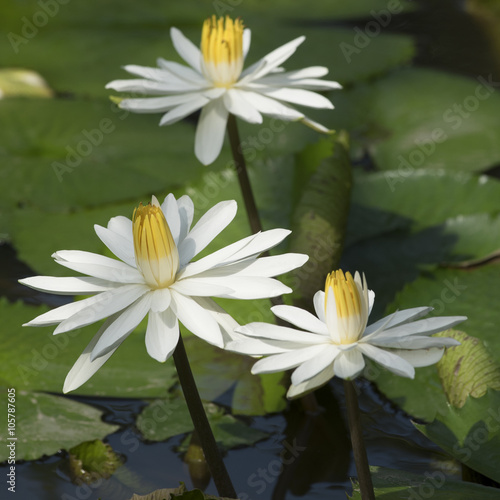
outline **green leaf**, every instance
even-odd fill
[[[20,390],[13,384],[16,388],[15,405],[15,419],[16,427],[15,456],[16,460],[35,460],[45,455],[50,456],[62,449],[68,450],[81,442],[91,439],[100,439],[117,430],[118,426],[105,423],[101,420],[102,412],[88,405],[77,402],[67,398],[41,393],[34,393]],[[7,460],[9,453],[7,445],[11,443],[2,437],[0,451],[0,461]],[[3,428],[7,429],[6,417],[3,421]]]
[[[500,163],[500,130],[495,126],[500,110],[500,97],[495,90],[497,84],[491,77],[472,79],[421,68],[411,68],[396,72],[371,84],[369,89],[362,88],[355,91],[364,104],[365,122],[371,124],[372,137],[368,139],[372,156],[379,169],[399,171],[402,177],[419,168],[445,169],[453,171],[482,171]]]
[[[456,331],[440,332],[434,336],[451,337],[459,341],[461,345],[448,348],[443,357],[437,364],[438,373],[448,400],[455,407],[462,407],[469,396],[476,398],[483,396],[489,388],[500,390],[500,365],[489,354],[483,343],[478,339],[467,335],[463,332]]]
[[[431,498],[435,500],[495,500],[498,496],[498,489],[472,483],[460,481],[456,479],[448,477],[442,471],[436,470],[428,471],[424,475],[420,475],[404,471],[379,467],[370,467],[376,497],[386,500],[399,500],[403,498],[410,500],[419,500],[423,498]],[[362,500],[358,482],[353,482],[353,494],[349,498],[353,500]]]
[[[137,418],[137,426],[144,438],[153,441],[162,441],[174,436],[192,432],[194,428],[187,406],[183,397],[174,395],[166,399],[155,400],[146,407]],[[215,438],[222,448],[232,448],[238,446],[248,446],[268,436],[265,432],[253,429],[231,415],[225,414],[223,409],[212,403],[205,403],[204,407]],[[181,448],[187,451],[188,441],[185,441]]]
[[[101,478],[109,478],[123,462],[120,458],[113,450],[109,444],[106,444],[99,440],[90,441],[84,442],[69,450],[70,471],[73,482],[79,484],[84,483],[89,484]]]
[[[98,330],[99,325],[92,325],[76,331],[56,335],[52,334],[54,327],[21,327],[22,324],[47,311],[47,307],[32,307],[20,303],[10,304],[3,298],[0,302],[0,315],[2,319],[0,338],[3,348],[0,353],[0,377],[20,390],[60,392],[67,374],[92,337]],[[161,364],[149,357],[144,344],[144,335],[139,332],[134,332],[125,341],[110,360],[87,382],[71,394],[81,394],[120,397],[157,397],[164,394],[176,381],[175,367],[171,361]]]
[[[498,308],[496,291],[500,277],[500,266],[498,262],[467,270],[455,269],[439,269],[430,274],[421,276],[412,283],[406,285],[386,312],[420,306],[430,306],[435,308],[430,316],[467,316],[468,320],[459,326],[469,335],[481,340],[494,360],[500,359],[500,340],[495,325],[500,324],[500,312]],[[436,413],[447,413],[448,405],[435,366],[416,368],[415,380],[409,380],[378,370],[373,371],[371,378],[375,379],[379,389],[412,416],[430,421],[436,417]]]
[[[430,272],[443,263],[466,264],[481,261],[497,253],[499,220],[496,207],[500,192],[500,183],[494,179],[483,176],[419,170],[402,179],[396,171],[356,176],[353,191],[352,209],[349,218],[346,248],[341,265],[351,270],[362,270],[366,274],[370,288],[377,293],[372,317],[379,317],[398,291],[407,283],[417,279],[421,272]]]
[[[418,429],[455,458],[474,470],[498,482],[500,481],[500,471],[498,465],[498,450],[500,446],[500,392],[489,389],[485,395],[479,398],[469,397],[461,408],[457,408],[451,405],[447,405],[447,411],[437,415],[436,419],[431,424],[421,425],[415,424]]]
[[[316,145],[307,147],[299,156],[297,162],[297,185],[302,186],[302,190],[297,189],[301,194],[293,215],[292,232],[290,246],[291,251],[309,255],[309,261],[302,267],[292,272],[292,288],[298,293],[300,298],[297,304],[305,308],[311,308],[313,294],[324,287],[324,281],[327,274],[337,267],[343,247],[350,199],[351,179],[351,169],[348,153],[348,136],[343,133],[327,141],[319,141]]]

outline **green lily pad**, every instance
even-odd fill
[[[448,476],[440,470],[427,471],[424,475],[420,475],[404,471],[379,467],[370,467],[376,497],[389,500],[399,500],[403,498],[411,500],[419,500],[423,498],[431,498],[435,500],[477,500],[493,500],[498,498],[498,489],[488,487],[474,483],[464,482]],[[356,480],[353,484],[353,494],[349,498],[353,500],[362,500],[359,485]]]
[[[174,436],[191,432],[195,430],[183,396],[172,396],[167,399],[155,400],[146,407],[137,418],[137,426],[145,439],[153,441],[162,441]],[[216,441],[224,448],[231,448],[239,446],[248,446],[268,436],[266,433],[252,428],[235,418],[213,403],[205,403],[204,407]],[[182,449],[187,450],[187,442],[183,442]]]
[[[500,407],[500,392],[489,389],[485,395],[479,398],[469,397],[463,406],[459,409],[449,404],[445,413],[440,413],[432,423],[424,425],[416,425],[417,428],[455,458],[472,469],[498,482],[500,481],[500,472],[498,466],[498,450],[500,446],[500,415],[498,411]]]
[[[16,205],[39,208],[46,212],[71,210],[77,208],[121,202],[165,190],[171,191],[200,176],[206,169],[194,158],[194,128],[182,122],[168,129],[158,127],[158,120],[151,116],[131,115],[105,100],[86,101],[60,100],[30,100],[29,104],[20,100],[7,100],[0,108],[0,125],[6,134],[4,143],[0,150],[3,166],[1,174],[9,182],[2,184],[2,208],[8,209]]]
[[[0,305],[2,324],[0,335],[3,348],[0,354],[0,377],[20,390],[60,392],[67,374],[92,337],[98,331],[98,325],[92,325],[76,331],[52,336],[53,327],[21,327],[22,324],[47,311],[46,306],[36,307],[28,306],[21,303],[11,304],[2,298]],[[173,362],[169,361],[165,364],[161,364],[149,357],[144,344],[144,335],[139,332],[133,332],[107,363],[86,383],[71,394],[95,395],[115,397],[157,397],[164,394],[177,380]]]
[[[500,321],[496,293],[500,270],[500,264],[489,264],[471,270],[451,269],[439,269],[428,275],[422,275],[412,283],[407,284],[387,311],[402,310],[410,307],[425,306],[435,307],[431,315],[440,316],[465,315],[469,319],[460,326],[469,335],[480,339],[494,360],[500,359],[500,345],[496,326]],[[433,421],[437,414],[447,413],[448,404],[435,366],[417,368],[414,381],[397,377],[379,370],[372,372],[372,376],[380,390],[404,409],[410,415],[429,421]]]
[[[376,293],[373,317],[379,317],[397,292],[406,284],[418,278],[421,272],[430,272],[443,263],[462,265],[481,261],[498,253],[500,228],[496,206],[500,193],[500,183],[488,177],[465,174],[453,174],[442,171],[430,171],[418,170],[401,179],[396,172],[378,173],[358,176],[354,182],[352,206],[347,229],[347,241],[342,263],[342,267],[365,272],[369,285]]]
[[[482,171],[500,163],[500,131],[496,125],[500,107],[500,97],[496,90],[499,85],[491,76],[472,79],[426,69],[413,68],[398,71],[383,79],[376,81],[369,89],[361,88],[359,99],[364,104],[365,122],[371,124],[372,137],[367,139],[369,149],[378,169],[399,171],[403,177],[409,172],[420,168],[445,169],[452,171]]]
[[[2,56],[4,65],[22,66],[39,72],[57,92],[87,96],[106,96],[110,93],[104,87],[109,81],[128,77],[119,68],[127,64],[155,66],[157,57],[179,61],[169,36],[169,27],[179,27],[195,45],[199,44],[203,20],[214,13],[214,3],[207,4],[208,10],[195,1],[188,17],[189,9],[179,9],[176,16],[165,6],[147,6],[133,18],[132,14],[136,9],[112,2],[111,12],[105,12],[99,2],[92,8],[87,2],[83,16],[79,8],[60,8],[60,14],[38,28],[31,19],[38,13],[45,14],[38,6],[35,10],[27,9],[0,32],[7,38],[12,49],[4,52]],[[295,18],[271,20],[259,13],[251,13],[244,4],[230,15],[242,17],[248,27],[252,29],[253,39],[249,55],[249,64],[287,42],[302,35],[308,39],[286,66],[291,69],[314,65],[323,65],[332,69],[331,78],[345,83],[377,76],[410,61],[414,54],[414,44],[411,37],[384,33],[382,23],[373,19],[360,28],[346,28],[303,25],[303,12]],[[301,11],[310,13],[311,9],[302,7]]]
[[[16,441],[11,441],[3,437],[1,441],[0,462],[8,459],[11,448],[6,447],[15,442],[15,460],[34,460],[46,455],[50,456],[62,449],[68,450],[80,443],[92,439],[100,439],[117,430],[118,426],[101,422],[102,412],[88,405],[73,401],[67,398],[47,394],[23,391],[16,389],[15,398],[15,433]],[[7,429],[7,424],[5,420],[3,429]]]

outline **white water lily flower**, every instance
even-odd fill
[[[228,17],[218,19],[214,16],[204,22],[200,50],[175,27],[170,32],[173,44],[180,56],[189,66],[158,58],[158,68],[128,65],[123,68],[140,79],[116,80],[107,84],[106,88],[158,97],[124,99],[120,103],[121,108],[138,113],[164,113],[159,125],[169,125],[202,108],[195,136],[195,154],[202,164],[208,165],[218,157],[222,146],[229,112],[251,123],[262,123],[262,114],[288,121],[299,120],[321,132],[330,132],[325,127],[307,118],[304,114],[292,107],[288,103],[317,108],[333,109],[330,100],[310,90],[328,90],[342,88],[338,82],[319,80],[329,72],[325,67],[314,66],[295,71],[284,72],[280,65],[290,57],[306,37],[301,36],[278,48],[244,70],[243,65],[250,46],[251,33],[249,29],[244,29],[240,18],[234,21]]]
[[[241,336],[227,345],[227,349],[240,353],[266,357],[256,362],[251,373],[271,373],[295,368],[291,378],[292,384],[287,394],[289,398],[297,397],[324,384],[335,375],[346,380],[353,379],[363,371],[365,364],[364,356],[372,359],[397,375],[414,378],[415,368],[434,364],[442,357],[445,347],[459,345],[458,341],[452,338],[430,337],[430,335],[447,329],[467,319],[463,316],[447,317],[436,317],[415,321],[431,311],[432,307],[420,307],[396,312],[366,327],[374,300],[374,293],[368,289],[365,277],[356,272],[354,279],[350,273],[339,270],[331,273],[326,279],[325,292],[319,290],[314,297],[314,306],[317,316],[299,308],[285,305],[273,306],[272,310],[275,315],[299,328],[300,330],[264,323],[252,323],[235,330]]]
[[[148,355],[163,363],[173,353],[179,338],[179,321],[194,334],[212,344],[221,347],[230,339],[237,322],[209,297],[252,299],[273,297],[293,291],[273,277],[299,267],[307,261],[307,255],[290,253],[276,256],[258,258],[259,254],[279,244],[291,231],[281,229],[269,230],[247,237],[196,261],[191,262],[233,219],[238,208],[235,201],[220,202],[201,217],[191,229],[194,211],[192,199],[185,195],[177,200],[170,193],[161,206],[154,196],[151,204],[136,209],[132,220],[122,216],[112,218],[106,228],[95,225],[96,234],[119,260],[84,251],[59,251],[52,255],[57,263],[88,276],[84,277],[55,277],[39,276],[19,280],[24,284],[38,290],[60,294],[96,294],[92,297],[64,305],[39,316],[28,323],[29,327],[59,324],[53,334],[71,331],[107,318],[67,376],[63,390],[67,392],[75,389],[88,380],[109,358],[130,333],[148,316],[145,339]]]

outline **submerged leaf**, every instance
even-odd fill
[[[69,450],[70,470],[72,481],[78,484],[86,483],[90,484],[102,478],[108,479],[122,463],[121,458],[115,453],[110,445],[104,443],[100,440],[83,442]]]
[[[323,288],[326,275],[338,266],[344,242],[351,188],[351,168],[348,152],[348,136],[344,132],[328,140],[322,140],[314,145],[308,147],[298,156],[297,177],[298,190],[300,194],[293,217],[290,251],[309,254],[309,260],[304,266],[293,272],[291,286],[300,298],[296,305],[305,308],[310,308],[313,296],[316,291]]]

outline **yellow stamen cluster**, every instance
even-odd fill
[[[146,207],[141,204],[134,210],[133,219],[133,234],[134,248],[137,266],[143,273],[146,283],[154,288],[162,288],[167,287],[173,283],[179,267],[179,257],[177,248],[166,220],[160,206],[148,204]]]
[[[362,313],[362,300],[358,289],[350,272],[346,272],[345,276],[341,269],[337,271],[334,271],[327,276],[325,286],[325,308],[328,295],[329,287],[333,290],[338,317],[343,318],[355,316],[360,316]]]
[[[202,32],[201,45],[201,50],[205,64],[205,68],[207,72],[207,76],[211,78],[217,86],[228,86],[237,81],[241,72],[243,64],[243,34],[244,26],[241,18],[234,21],[228,16],[217,19],[215,15],[204,21]]]

